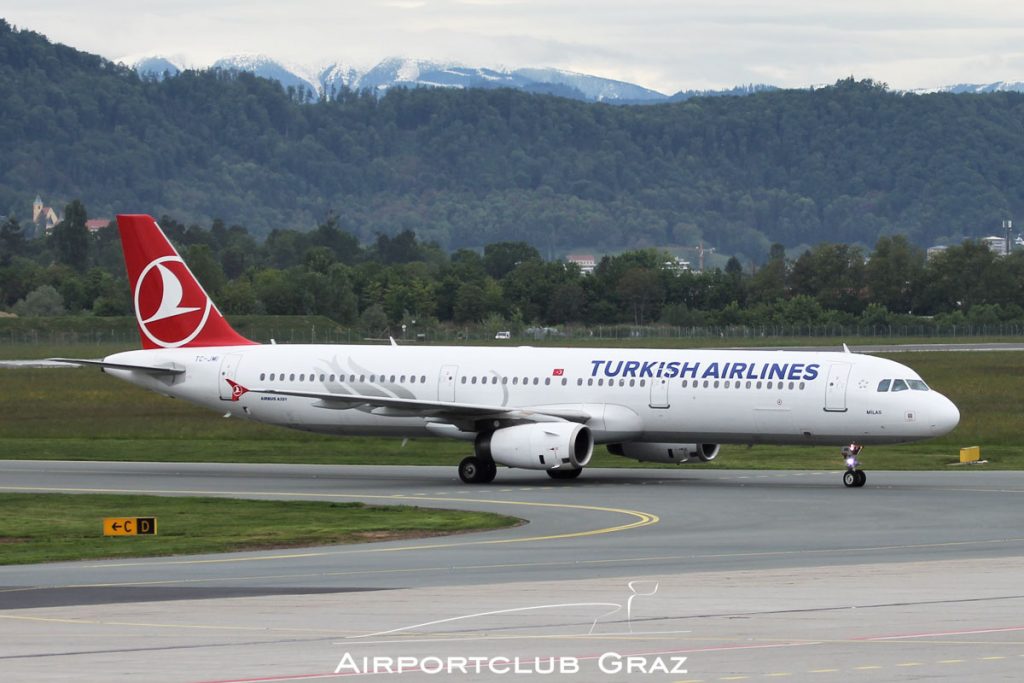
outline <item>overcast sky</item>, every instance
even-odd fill
[[[900,89],[1024,79],[1024,6],[1005,0],[843,0],[675,0],[179,0],[175,2],[143,0],[6,0],[0,12],[10,23],[45,34],[52,40],[119,61],[158,53],[200,68],[225,55],[259,52],[283,61],[312,67],[335,59],[366,67],[389,55],[459,62],[471,66],[549,66],[637,83],[668,94],[687,89],[721,88],[760,82],[789,88],[825,84],[850,76],[875,79]]]

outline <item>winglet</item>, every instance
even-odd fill
[[[844,341],[843,346],[844,352],[848,354],[852,352],[850,350],[849,348],[845,342]]]

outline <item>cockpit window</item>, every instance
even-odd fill
[[[897,379],[893,381],[893,382],[891,391],[895,392],[908,390],[907,382],[901,379]]]
[[[877,392],[888,392],[890,387],[891,381],[890,379],[885,379],[879,382]]]
[[[928,391],[929,388],[924,381],[916,379],[909,379],[907,381],[911,389],[917,391]]]

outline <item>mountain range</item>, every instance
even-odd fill
[[[380,95],[394,87],[435,87],[459,89],[472,88],[510,88],[527,92],[555,95],[583,101],[623,104],[649,104],[679,101],[698,96],[736,95],[776,89],[767,85],[748,85],[720,91],[688,90],[669,95],[627,82],[552,68],[523,68],[509,69],[467,66],[416,59],[393,57],[387,58],[370,68],[362,70],[340,60],[317,68],[288,64],[263,55],[235,55],[218,59],[211,67],[229,71],[246,72],[280,82],[283,87],[306,92],[308,99],[331,98],[342,89],[371,91]],[[131,65],[141,76],[159,79],[179,74],[184,68],[167,57],[153,56],[138,60]]]
[[[652,104],[683,101],[695,97],[750,94],[778,89],[770,84],[751,84],[723,90],[685,90],[669,95],[627,82],[552,68],[522,68],[510,69],[477,67],[398,57],[387,58],[370,68],[361,70],[343,61],[337,61],[313,68],[285,63],[264,55],[232,55],[217,60],[211,67],[229,71],[246,72],[280,82],[283,87],[305,92],[308,99],[331,98],[343,89],[371,91],[381,95],[392,87],[486,88],[510,88],[528,92],[556,95],[578,100],[619,104]],[[1024,92],[1024,81],[998,81],[985,84],[958,84],[935,88],[921,88],[908,91],[917,94],[942,92],[978,94],[1005,91]],[[137,60],[131,65],[140,75],[159,79],[179,74],[183,67],[168,57],[151,56]]]

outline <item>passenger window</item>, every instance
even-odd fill
[[[904,380],[900,379],[893,380],[891,392],[895,392],[908,390],[907,384]]]
[[[269,377],[270,382],[271,381],[274,381],[275,377],[275,374],[273,373],[271,373]]]
[[[629,384],[630,387],[634,387],[635,385],[635,379],[630,379]]]
[[[260,381],[264,381],[265,379],[265,374],[263,373],[261,373],[259,377]]]
[[[640,386],[643,387],[646,385],[646,381],[645,379],[641,379],[640,382]]]
[[[877,390],[879,392],[888,392],[890,387],[891,381],[890,379],[883,379],[879,384]]]
[[[603,386],[604,382],[603,383],[603,378],[602,378],[598,380],[598,386]]]
[[[461,382],[462,384],[466,384],[467,378],[464,376],[461,377]]]
[[[566,387],[568,379],[563,377],[561,381],[561,385]]]
[[[550,385],[550,378],[545,378],[545,385]]]
[[[518,377],[513,377],[513,382],[512,380],[513,385],[517,385],[518,383]]]
[[[295,379],[295,374],[293,373],[292,372],[289,376],[289,380],[292,381],[296,380]]]

